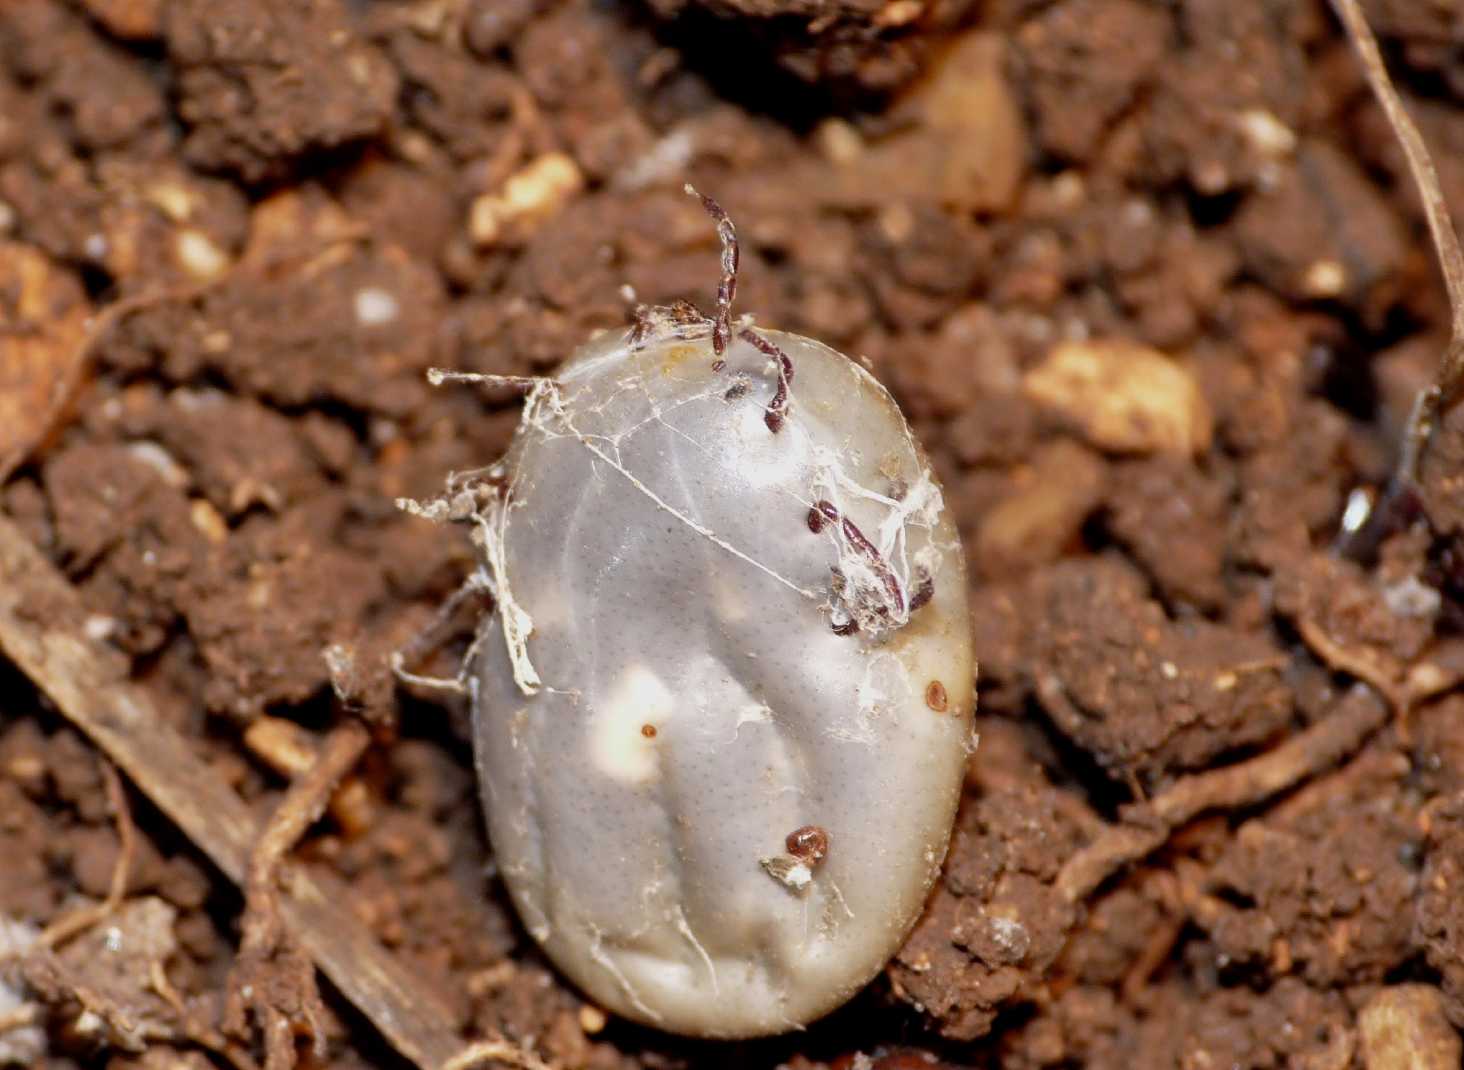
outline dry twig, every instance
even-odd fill
[[[127,679],[127,665],[108,647],[87,637],[83,625],[88,612],[75,590],[10,520],[0,517],[0,650],[34,682],[234,883],[244,883],[252,851],[263,829],[250,810],[157,711],[147,692]],[[279,904],[283,925],[335,985],[383,1034],[401,1054],[426,1070],[435,1070],[458,1053],[462,1021],[425,980],[384,949],[351,907],[354,895],[338,878],[311,865],[288,863]]]
[[[1099,837],[1067,861],[1057,877],[1056,888],[1069,902],[1080,902],[1119,869],[1143,857],[1164,844],[1173,830],[1207,811],[1231,809],[1255,804],[1324,771],[1354,751],[1388,719],[1389,708],[1364,688],[1351,691],[1329,716],[1264,754],[1238,764],[1182,778],[1150,802],[1126,808],[1123,822],[1108,828]]]
[[[1451,337],[1440,362],[1434,383],[1419,393],[1412,408],[1395,479],[1384,500],[1373,511],[1374,515],[1386,514],[1386,505],[1416,483],[1421,458],[1441,413],[1457,400],[1464,383],[1464,257],[1442,193],[1435,165],[1417,128],[1404,106],[1387,72],[1376,40],[1356,0],[1332,0],[1334,9],[1358,53],[1367,80],[1401,146],[1422,204],[1451,305]]]
[[[349,720],[332,732],[311,769],[294,781],[256,842],[249,861],[241,948],[229,984],[223,1029],[237,1036],[247,1036],[247,1016],[251,1010],[265,1037],[267,1070],[286,1070],[294,1064],[294,1034],[301,1027],[311,1037],[317,1057],[324,1058],[323,1006],[314,980],[314,965],[287,933],[281,912],[278,882],[286,854],[323,813],[340,781],[356,764],[371,740],[362,724]]]

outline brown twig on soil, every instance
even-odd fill
[[[530,1051],[502,1039],[489,1039],[475,1042],[443,1063],[440,1070],[469,1070],[491,1060],[519,1070],[553,1070],[552,1066],[536,1056]]]
[[[147,692],[129,681],[126,662],[101,642],[88,638],[83,627],[88,611],[75,590],[12,522],[0,515],[0,650],[53,701],[61,713],[82,731],[236,884],[244,884],[251,853],[263,827],[247,806],[158,711]],[[279,906],[284,926],[336,986],[404,1057],[426,1070],[435,1070],[459,1051],[462,1022],[447,1000],[435,992],[420,972],[408,968],[382,946],[350,906],[355,896],[338,877],[308,864],[288,863]]]
[[[245,730],[241,739],[245,747],[278,774],[292,780],[308,773],[320,759],[315,734],[292,720],[259,714]],[[356,773],[344,776],[330,797],[328,812],[339,828],[348,838],[357,836],[369,828],[373,818],[373,806],[366,783]],[[344,649],[337,645],[328,649],[327,661],[332,662],[330,651]],[[337,685],[336,670],[332,668],[333,687]],[[337,655],[336,667],[345,655]],[[337,697],[341,699],[341,689],[337,686]]]
[[[136,849],[136,829],[132,820],[123,785],[114,765],[104,757],[99,757],[99,765],[107,796],[114,815],[120,844],[118,856],[114,865],[107,894],[101,902],[85,906],[52,922],[39,936],[37,942],[40,947],[54,948],[109,917],[122,903],[131,871]]]
[[[1058,876],[1054,887],[1069,902],[1081,901],[1117,871],[1163,845],[1172,831],[1206,811],[1230,809],[1251,805],[1299,783],[1327,769],[1355,750],[1388,719],[1389,708],[1364,689],[1353,689],[1329,716],[1264,754],[1237,764],[1182,778],[1150,802],[1126,808],[1123,822],[1109,827],[1099,837],[1067,861]]]
[[[1447,208],[1434,163],[1418,129],[1404,107],[1387,72],[1376,40],[1356,0],[1332,0],[1333,7],[1360,57],[1367,80],[1403,150],[1425,214],[1451,305],[1451,339],[1441,359],[1434,383],[1419,393],[1412,408],[1392,492],[1416,481],[1421,456],[1441,411],[1457,400],[1464,383],[1464,256]]]
[[[281,912],[278,883],[285,856],[324,812],[340,782],[357,763],[371,741],[362,723],[349,720],[333,730],[311,768],[295,780],[261,833],[251,852],[245,889],[246,898],[240,952],[229,980],[224,1019],[224,1031],[244,1038],[250,1010],[265,1037],[267,1070],[287,1070],[295,1064],[294,1032],[301,1027],[311,1038],[317,1057],[324,1058],[324,1007],[315,982],[314,965],[288,934]]]

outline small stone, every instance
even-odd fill
[[[1358,1022],[1366,1070],[1456,1070],[1461,1064],[1461,1039],[1445,1016],[1442,995],[1431,985],[1405,984],[1382,988],[1371,997],[1359,1013]]]
[[[200,281],[205,281],[218,277],[230,266],[229,258],[207,234],[194,228],[180,229],[175,237],[175,254],[180,264],[189,275]]]
[[[1024,390],[1030,399],[1078,428],[1095,447],[1115,452],[1144,454],[1162,452],[1193,455],[1203,453],[1210,445],[1213,423],[1211,412],[1194,377],[1184,366],[1155,350],[1127,340],[1068,342],[1060,344],[1024,378]]]
[[[492,245],[502,241],[510,227],[522,233],[555,214],[573,196],[583,188],[584,178],[573,159],[562,153],[555,152],[540,156],[507,179],[499,193],[480,195],[470,208],[469,231],[473,241],[480,246]]]

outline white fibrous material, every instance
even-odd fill
[[[14,920],[0,913],[0,1020],[18,1011],[27,1003],[25,987],[20,975],[19,958],[33,945],[40,932],[33,924]],[[0,1066],[36,1066],[45,1056],[48,1048],[45,1031],[37,1025],[21,1025],[0,1033]]]
[[[602,336],[577,353],[553,379],[531,383],[522,424],[506,461],[417,512],[471,518],[496,607],[481,625],[471,683],[478,772],[497,864],[531,935],[594,1000],[621,1015],[669,1030],[703,1036],[744,1037],[792,1030],[838,1007],[882,969],[914,923],[946,852],[971,737],[974,678],[963,560],[955,529],[927,460],[889,394],[859,365],[814,340],[744,327],[716,355],[709,324],[659,309],[630,333]]]

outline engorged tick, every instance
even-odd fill
[[[631,329],[591,339],[550,378],[511,381],[529,389],[520,426],[505,460],[452,481],[443,500],[406,506],[427,516],[468,521],[480,560],[476,583],[493,594],[494,611],[481,620],[463,690],[471,694],[475,758],[496,864],[530,935],[589,998],[613,1013],[671,1031],[714,1037],[752,1037],[796,1028],[836,1008],[879,972],[917,919],[947,844],[968,756],[974,679],[962,551],[933,470],[891,397],[860,365],[818,342],[731,319],[739,256],[732,222],[712,199],[701,198],[720,235],[722,276],[712,318],[687,303],[637,308]],[[931,680],[939,676],[949,714],[930,716]],[[805,523],[811,534],[788,538],[790,523]]]

